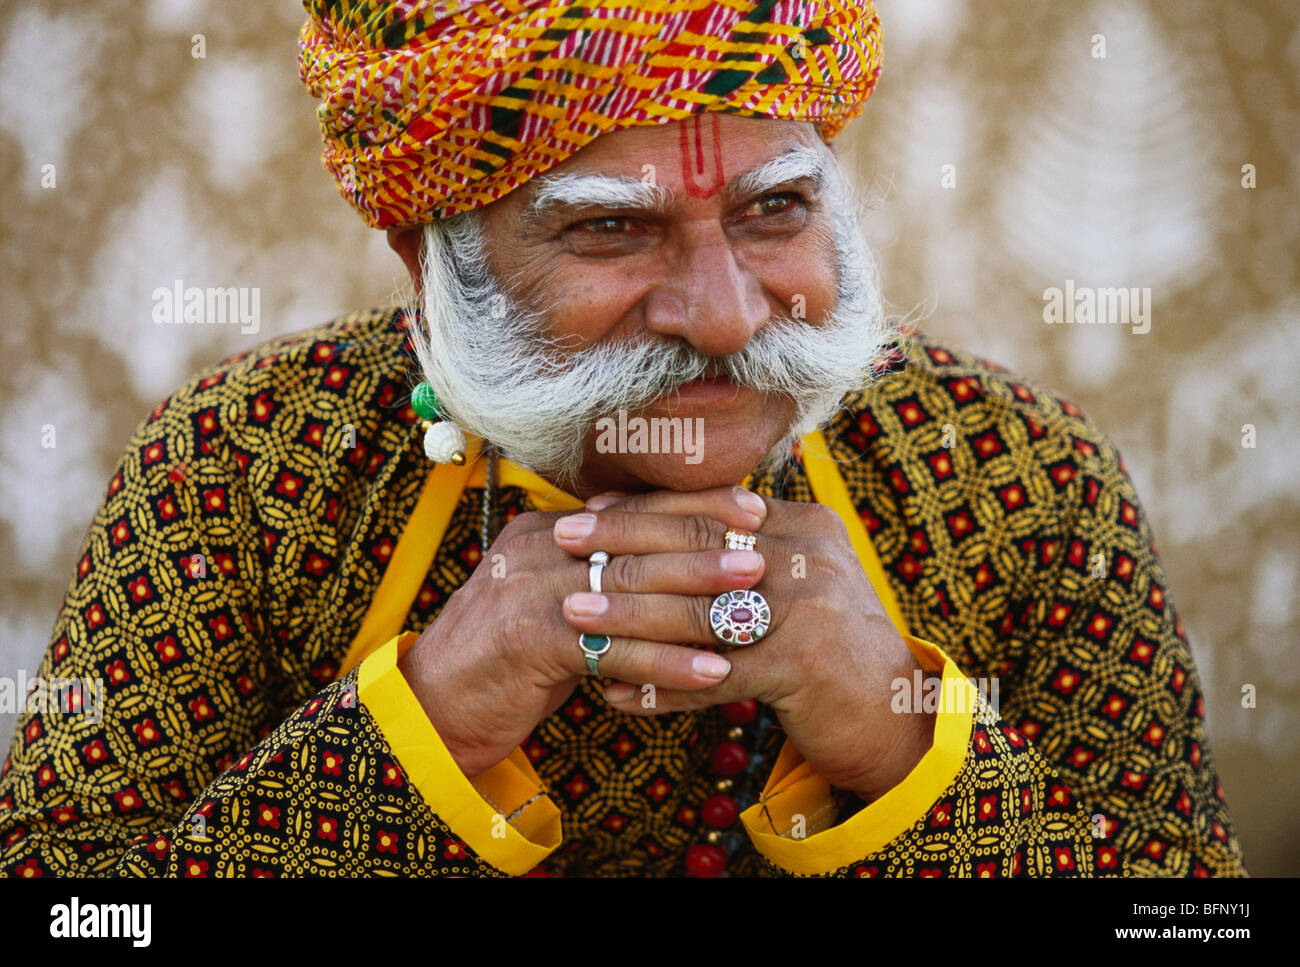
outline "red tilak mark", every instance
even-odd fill
[[[680,128],[680,144],[683,182],[689,195],[696,198],[710,198],[725,184],[721,152],[720,128],[716,115],[708,115],[712,125],[712,142],[713,167],[712,180],[707,184],[703,184],[706,168],[703,135],[700,130],[701,114],[695,114],[690,124],[683,124]]]

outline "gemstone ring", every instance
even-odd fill
[[[612,643],[610,636],[601,634],[584,634],[579,635],[579,646],[586,661],[589,675],[599,676],[600,672],[598,664],[601,657],[609,651]]]
[[[770,608],[765,598],[755,590],[735,590],[718,595],[712,602],[709,612],[710,627],[720,642],[731,645],[747,645],[757,642],[767,633],[771,620]]]

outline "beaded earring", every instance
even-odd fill
[[[412,407],[421,419],[425,430],[423,445],[427,457],[438,463],[460,465],[465,464],[467,441],[464,432],[453,422],[448,419],[432,387],[426,382],[421,382],[413,391],[411,401]]]

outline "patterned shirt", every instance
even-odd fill
[[[715,709],[642,718],[612,710],[592,676],[509,758],[472,782],[457,771],[394,663],[481,561],[479,487],[459,491],[427,572],[417,575],[399,635],[352,664],[355,643],[431,472],[408,396],[414,370],[403,312],[377,308],[277,340],[200,373],[152,411],[129,442],[85,541],[37,678],[64,684],[62,708],[30,699],[0,772],[0,873],[13,875],[240,876],[327,875],[680,875],[701,843],[724,850],[727,874],[864,876],[1245,875],[1206,736],[1202,687],[1136,492],[1116,448],[1069,402],[988,362],[906,330],[871,386],[851,395],[823,433],[919,661],[949,683],[988,682],[965,715],[945,709],[937,716],[933,748],[900,787],[871,804],[826,786],[789,746],[766,707],[742,723]],[[796,450],[782,468],[752,484],[759,493],[813,501],[806,455]],[[538,506],[535,494],[502,480],[497,505],[504,519]],[[718,797],[749,806],[737,822],[719,820]],[[738,767],[718,758],[722,747],[741,750]]]

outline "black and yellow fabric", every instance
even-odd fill
[[[641,719],[611,710],[590,677],[512,756],[472,782],[458,772],[395,664],[484,556],[478,533],[482,461],[445,487],[423,454],[409,394],[413,371],[402,312],[369,310],[266,345],[199,374],[149,415],[129,444],[86,539],[38,677],[103,680],[102,716],[37,709],[24,713],[0,773],[0,873],[12,875],[241,876],[330,875],[680,875],[687,851],[707,838],[699,805],[719,787],[709,754],[736,729],[713,709]],[[909,331],[878,377],[756,491],[832,504],[846,521],[868,574],[918,661],[971,702],[939,711],[932,748],[901,785],[871,804],[827,787],[774,725],[746,729],[751,767],[733,783],[745,811],[728,838],[728,874],[849,876],[1238,875],[1245,874],[1204,731],[1202,688],[1135,490],[1113,445],[1070,403],[989,363]],[[504,467],[498,501],[504,515],[577,505],[522,468]],[[997,680],[997,709],[965,680]]]

